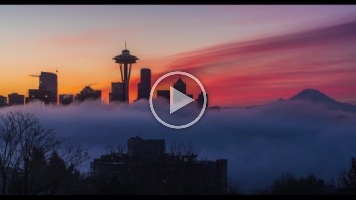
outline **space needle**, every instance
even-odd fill
[[[125,42],[125,48],[122,52],[122,54],[116,56],[112,59],[117,63],[120,64],[121,79],[123,84],[123,101],[125,102],[129,102],[129,83],[131,71],[132,64],[136,63],[136,60],[140,60],[135,56],[130,54],[130,51],[126,49],[126,40]]]

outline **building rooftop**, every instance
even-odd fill
[[[186,84],[182,81],[181,77],[180,77],[175,84],[179,85],[183,85]]]

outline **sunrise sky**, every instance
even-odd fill
[[[152,72],[152,84],[163,74],[173,71],[184,71],[190,73],[200,79],[209,95],[209,106],[244,106],[267,103],[282,98],[289,98],[304,89],[309,88],[317,89],[338,101],[356,104],[356,5],[222,5],[52,5],[0,5],[0,95],[5,96],[14,92],[26,95],[28,89],[38,87],[38,79],[29,75],[38,73],[58,71],[59,94],[68,93],[76,94],[90,83],[92,88],[102,90],[102,101],[107,104],[112,82],[120,81],[120,73],[119,66],[112,58],[122,52],[126,40],[128,50],[140,59],[133,66],[130,84],[130,101],[136,99],[140,68],[150,68]],[[187,90],[196,98],[198,92],[188,86]]]

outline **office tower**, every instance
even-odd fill
[[[27,95],[27,97],[25,99],[26,104],[33,101],[38,100],[44,103],[45,104],[51,104],[52,100],[52,91],[50,90],[46,90],[46,87],[44,86],[42,86],[38,89],[29,89]]]
[[[175,89],[184,94],[193,99],[193,95],[191,94],[187,94],[186,89],[187,88],[186,83],[183,82],[181,78],[180,78],[174,83],[174,87],[173,85],[174,89]]]
[[[70,94],[60,94],[59,97],[59,104],[64,105],[68,105],[72,103],[74,99],[74,95]]]
[[[125,102],[129,102],[129,83],[131,71],[132,64],[136,63],[136,60],[140,60],[135,56],[130,54],[130,51],[126,49],[126,41],[125,43],[125,48],[122,52],[122,54],[116,56],[112,59],[117,63],[120,64],[121,79],[123,84],[123,101]]]
[[[25,100],[25,95],[21,95],[17,93],[11,93],[13,94],[9,94],[8,97],[8,102],[9,100],[8,104],[11,105],[20,105],[24,106]]]
[[[51,103],[52,104],[57,105],[58,91],[58,87],[57,74],[48,72],[41,72],[41,73],[39,77],[39,93],[41,99],[47,103]],[[49,93],[49,92],[46,91],[51,91],[51,97],[48,97]],[[49,98],[49,100],[45,100],[48,98]],[[47,94],[47,98],[46,96]]]
[[[95,90],[90,87],[90,85],[86,86],[85,86],[83,90],[78,94],[76,95],[75,100],[77,100],[81,102],[85,101],[86,100],[95,100],[99,99],[101,103],[101,90]]]
[[[122,102],[123,100],[124,84],[120,82],[112,82],[111,85],[111,92],[109,94],[109,103],[116,102]]]
[[[142,68],[140,72],[140,83],[138,83],[138,95],[137,100],[142,99],[144,99],[143,98],[148,100],[150,96],[151,88],[151,70],[147,68]]]
[[[183,82],[181,78],[179,78],[175,84],[174,82],[174,87],[173,85],[174,89],[175,89],[179,91],[184,94],[186,94],[186,83]]]
[[[26,99],[25,97],[25,102],[28,103],[31,101],[35,100],[39,100],[46,104],[52,104],[57,105],[58,85],[57,79],[57,75],[53,73],[47,72],[41,72],[41,74],[39,75],[29,75],[35,77],[39,77],[39,84],[38,89],[29,89],[27,95]]]
[[[203,92],[201,92],[196,100],[196,101],[200,107],[203,107],[204,101],[204,99]],[[208,108],[208,94],[205,93],[206,97],[206,107],[204,108]]]

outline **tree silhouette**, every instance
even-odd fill
[[[351,194],[355,195],[356,193],[356,158],[352,157],[351,158],[348,169],[345,169],[345,168],[339,171],[338,175],[338,188],[341,194]]]
[[[284,173],[271,184],[269,194],[274,195],[314,195],[327,194],[331,191],[325,191],[322,187],[324,186],[322,181],[317,179],[313,174],[309,174],[307,177],[303,177],[303,176],[298,178],[296,177],[291,173]]]
[[[54,189],[59,190],[55,185],[60,185],[61,182],[68,179],[63,170],[58,170],[62,165],[54,167],[54,160],[60,160],[54,153],[62,149],[62,158],[67,169],[70,168],[72,172],[79,168],[83,162],[90,159],[86,151],[79,147],[76,150],[73,146],[62,147],[62,144],[68,140],[68,138],[58,137],[53,129],[44,129],[34,114],[17,111],[15,112],[9,112],[5,114],[0,114],[0,153],[0,164],[1,194],[5,195],[12,194],[26,195],[41,194],[55,194]],[[57,174],[57,179],[52,179],[54,174]]]
[[[230,176],[227,181],[227,188],[226,193],[223,194],[230,195],[240,195],[244,194],[242,192],[243,184],[240,182],[231,178]]]

